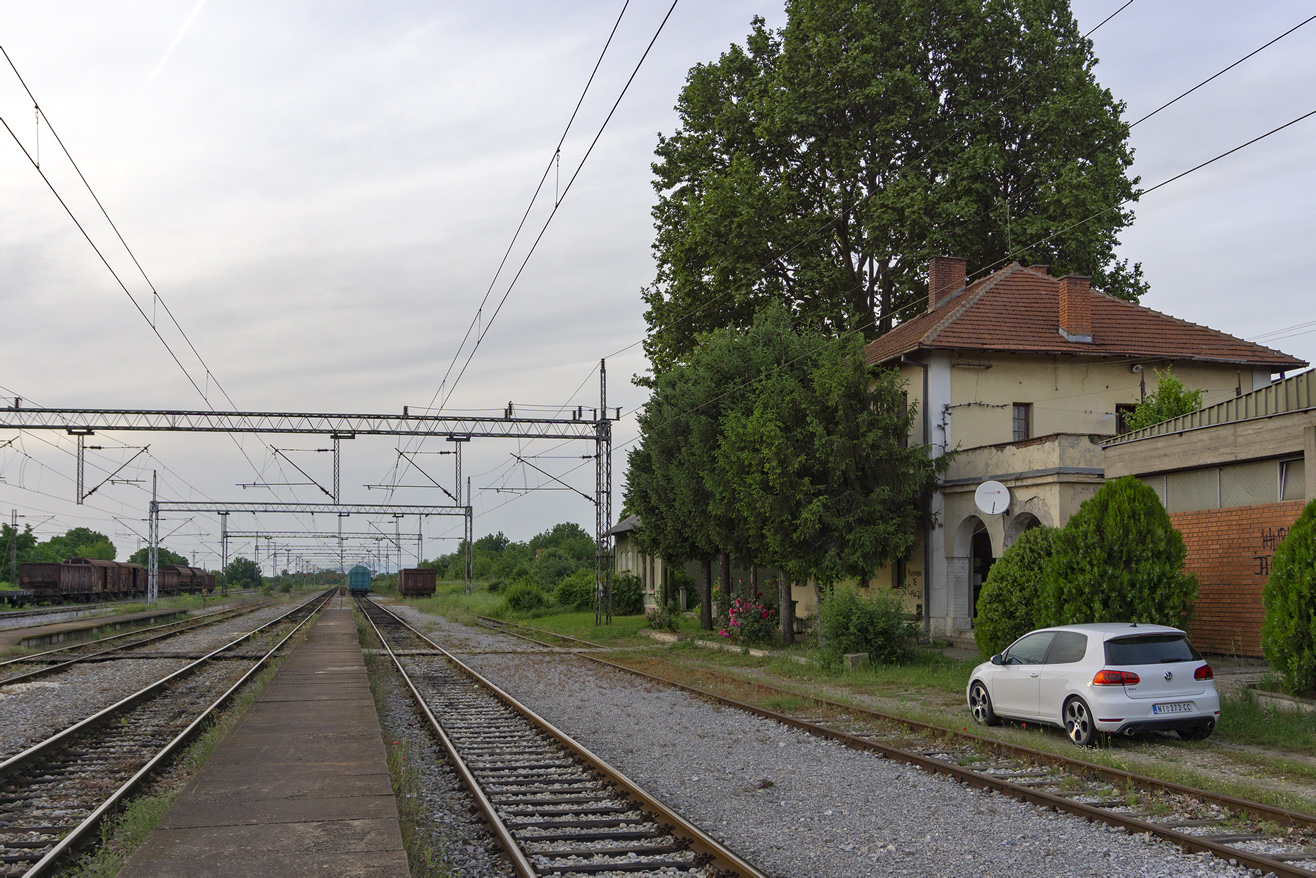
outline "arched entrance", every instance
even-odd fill
[[[1041,526],[1042,522],[1037,516],[1029,512],[1021,512],[1010,520],[1005,529],[1005,537],[1004,544],[1006,549],[1013,545],[1014,541],[1025,531]]]
[[[948,560],[948,578],[957,630],[965,631],[971,628],[976,614],[976,605],[982,586],[995,559],[991,536],[985,523],[977,515],[970,515],[961,521],[955,533],[953,554]]]

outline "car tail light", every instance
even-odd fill
[[[1213,671],[1210,665],[1206,664],[1196,669],[1194,673],[1194,680],[1199,681],[1212,680],[1214,677]]]
[[[1097,672],[1092,681],[1093,685],[1139,685],[1140,679],[1136,673],[1108,669],[1104,669]]]

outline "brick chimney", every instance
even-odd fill
[[[967,260],[963,258],[942,256],[930,259],[928,275],[929,283],[928,311],[932,311],[951,295],[964,287],[966,283]]]
[[[1059,280],[1059,333],[1070,342],[1089,343],[1093,341],[1090,292],[1090,277],[1071,274]]]

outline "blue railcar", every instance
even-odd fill
[[[368,594],[370,591],[370,587],[372,575],[370,569],[361,565],[357,565],[350,569],[348,576],[348,587],[351,594]]]

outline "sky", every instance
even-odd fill
[[[623,2],[335,2],[0,0],[0,43],[40,105],[43,119],[2,57],[0,64],[0,298],[0,403],[55,407],[382,413],[442,406],[445,414],[550,413],[599,404],[599,360],[607,358],[607,404],[624,415],[614,426],[614,514],[621,506],[626,453],[645,394],[630,378],[644,372],[642,287],[653,279],[651,164],[658,134],[675,130],[674,105],[688,70],[744,40],[755,14],[783,25],[782,4],[760,0],[679,1],[641,64],[672,3],[631,0],[555,160],[556,150]],[[1151,288],[1142,304],[1316,361],[1306,262],[1316,216],[1315,116],[1146,196],[1118,254],[1142,265]],[[74,504],[74,442],[60,433],[0,431],[1,516],[16,512],[44,538],[81,525],[106,533],[124,558],[143,543],[153,472],[163,500],[322,502],[328,498],[270,450],[279,447],[322,486],[333,480],[324,438],[107,433],[87,459],[87,488],[101,482],[148,443],[151,447],[81,505]],[[1093,33],[1097,79],[1138,119],[1309,17],[1309,4],[1079,0],[1072,7],[1084,32],[1120,11]],[[1316,21],[1133,128],[1134,172],[1148,188],[1315,109]],[[513,458],[519,454],[585,494],[593,494],[592,446],[480,439],[465,447],[462,473],[471,477],[476,535],[501,531],[520,541],[567,520],[593,531],[594,505]],[[421,468],[451,488],[454,468],[438,442],[412,446],[384,437],[343,442],[343,503],[446,504],[437,489],[364,487],[426,479],[397,471],[397,448],[418,450]],[[220,552],[216,519],[190,514],[162,522],[163,545],[214,568]],[[228,524],[233,530],[329,530],[337,524],[275,514]],[[423,524],[425,558],[455,550],[461,522],[446,517]],[[129,247],[122,247],[55,140],[57,133]],[[548,174],[516,244],[508,248],[546,169]],[[300,542],[276,539],[284,565]],[[229,554],[252,555],[251,543],[233,542]],[[353,531],[394,525],[353,519]],[[401,561],[415,563],[414,540]]]

